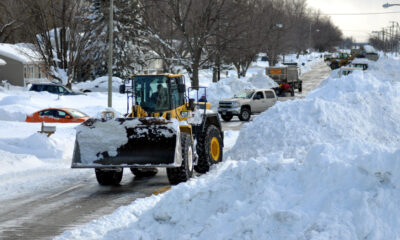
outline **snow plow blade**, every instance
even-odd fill
[[[78,126],[77,131],[72,163],[72,168],[92,168],[125,167],[171,167],[180,166],[181,162],[179,141],[180,137],[179,126],[177,122],[168,121],[162,118],[118,118],[109,120],[99,119],[90,119]]]

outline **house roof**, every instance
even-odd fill
[[[0,58],[0,66],[6,65],[6,61],[4,61],[4,60]]]
[[[33,63],[40,62],[42,58],[41,58],[39,53],[31,49],[28,44],[12,44],[0,43],[0,57],[2,56],[7,57],[25,64],[29,63]]]

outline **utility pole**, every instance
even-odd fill
[[[386,29],[382,28],[382,35],[383,47],[383,51],[386,52],[386,42],[385,39],[386,41],[385,36],[385,30]]]
[[[389,22],[392,24],[390,28],[391,36],[390,40],[391,44],[391,52],[395,51],[394,50],[394,43],[395,39],[394,34],[395,23],[397,23],[393,21]]]
[[[112,79],[113,59],[113,0],[110,0],[109,22],[109,50],[108,55],[109,53],[108,60],[108,107],[111,108],[112,106]]]

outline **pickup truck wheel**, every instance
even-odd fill
[[[300,83],[299,86],[298,91],[301,92],[302,92],[302,83]]]
[[[192,177],[193,173],[194,166],[193,165],[193,156],[192,141],[190,135],[186,133],[181,133],[181,139],[182,159],[182,163],[180,167],[167,168],[167,176],[170,183],[170,184],[175,185],[188,180]]]
[[[293,97],[295,95],[294,90],[294,88],[291,88],[290,91],[290,95]]]
[[[123,174],[123,168],[118,169],[114,170],[104,170],[97,168],[95,170],[96,178],[99,184],[102,185],[119,185],[120,181],[121,182]]]
[[[130,168],[131,172],[137,177],[139,178],[144,177],[150,177],[155,176],[158,172],[157,168]]]
[[[221,117],[224,121],[229,122],[233,117],[233,115],[229,115],[231,114],[227,115],[229,114],[225,115],[221,115]]]
[[[251,116],[251,111],[247,108],[242,108],[240,113],[239,115],[239,119],[242,121],[249,121]]]

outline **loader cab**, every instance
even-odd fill
[[[138,75],[134,77],[134,93],[135,105],[141,106],[141,108],[147,112],[160,112],[169,111],[174,109],[185,104],[185,97],[184,95],[185,91],[184,87],[182,92],[182,87],[184,84],[183,79],[181,75]]]

